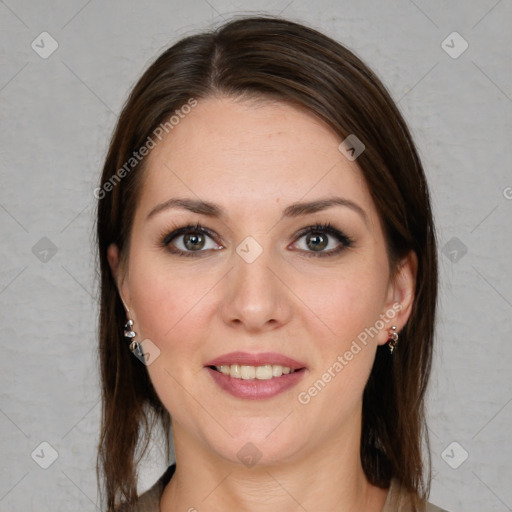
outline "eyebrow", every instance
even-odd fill
[[[362,207],[350,200],[338,197],[330,197],[308,202],[299,202],[291,204],[284,209],[281,219],[288,218],[295,218],[303,215],[312,214],[334,206],[343,206],[351,209],[360,215],[366,224],[368,224],[368,216]],[[158,205],[151,210],[147,216],[148,219],[161,212],[173,208],[184,209],[202,215],[223,219],[227,217],[226,211],[218,205],[207,201],[185,198],[172,198]]]

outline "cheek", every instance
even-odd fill
[[[130,276],[130,285],[136,330],[140,338],[149,339],[160,349],[160,356],[147,367],[150,378],[157,393],[165,407],[180,418],[183,410],[188,412],[190,405],[187,401],[188,394],[183,392],[184,388],[189,390],[194,389],[194,374],[202,366],[200,349],[204,342],[206,332],[204,327],[208,324],[208,292],[214,284],[212,279],[185,274],[170,270],[159,262],[151,262],[148,257],[143,263],[136,266],[134,261],[133,268],[138,270]]]
[[[386,283],[384,278],[377,273],[356,272],[354,268],[352,273],[322,281],[317,281],[313,287],[303,287],[304,301],[315,314],[309,324],[312,344],[318,357],[309,377],[298,391],[298,401],[312,417],[330,418],[320,429],[336,429],[350,414],[357,414],[363,392],[371,371],[375,357],[377,336],[373,330],[382,308],[382,299]],[[318,326],[318,331],[314,330],[314,325]]]
[[[198,276],[196,272],[183,273],[162,263],[159,258],[142,257],[136,254],[132,263],[133,272],[129,275],[130,293],[136,323],[141,335],[150,339],[161,348],[165,346],[171,348],[178,340],[184,349],[196,338],[194,331],[195,327],[201,324],[200,318],[208,301],[208,292],[214,285],[212,278],[207,276]]]
[[[371,268],[360,266],[353,266],[338,273],[334,273],[324,278],[302,283],[299,293],[304,303],[315,315],[321,322],[322,328],[328,337],[334,340],[337,348],[341,348],[366,329],[374,325],[381,312],[387,288],[386,274],[378,266]]]

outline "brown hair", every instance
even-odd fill
[[[235,19],[214,30],[184,38],[165,51],[145,72],[133,89],[122,111],[112,138],[103,171],[98,205],[97,234],[101,280],[99,336],[103,405],[97,469],[99,481],[103,481],[108,511],[121,498],[130,502],[136,499],[138,452],[145,453],[154,426],[160,423],[166,433],[170,428],[170,416],[158,398],[144,366],[131,353],[123,336],[126,314],[107,261],[107,248],[112,242],[118,245],[122,259],[127,254],[131,228],[144,167],[144,159],[132,169],[125,165],[159,125],[189,100],[210,97],[217,94],[238,97],[266,98],[286,102],[315,114],[335,131],[342,139],[354,133],[367,147],[357,160],[382,221],[393,271],[404,256],[414,250],[418,259],[415,298],[411,315],[400,337],[400,343],[391,357],[386,346],[378,348],[374,365],[363,395],[363,418],[360,454],[363,467],[369,482],[386,488],[394,477],[411,493],[417,506],[421,507],[429,493],[430,463],[426,480],[422,455],[422,440],[428,442],[424,411],[424,394],[430,373],[437,291],[437,267],[436,242],[428,190],[422,166],[406,123],[380,80],[360,59],[342,45],[313,29],[281,18],[263,16]],[[120,180],[114,176],[124,165],[126,171]]]

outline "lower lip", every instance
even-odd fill
[[[210,368],[206,366],[206,369],[220,388],[238,398],[257,400],[271,398],[287,390],[296,385],[305,373],[305,369],[297,370],[295,372],[265,380],[255,379],[248,379],[234,378]]]

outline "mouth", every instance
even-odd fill
[[[307,370],[305,365],[284,355],[267,353],[261,354],[255,354],[240,352],[237,352],[221,356],[207,363],[205,369],[220,389],[238,398],[258,400],[271,398],[295,386],[304,376]]]
[[[297,368],[297,369],[277,364],[269,364],[257,366],[233,364],[231,365],[207,366],[211,369],[235,379],[252,380],[256,379],[261,380],[268,380],[278,378],[299,371],[306,369],[304,368]]]

